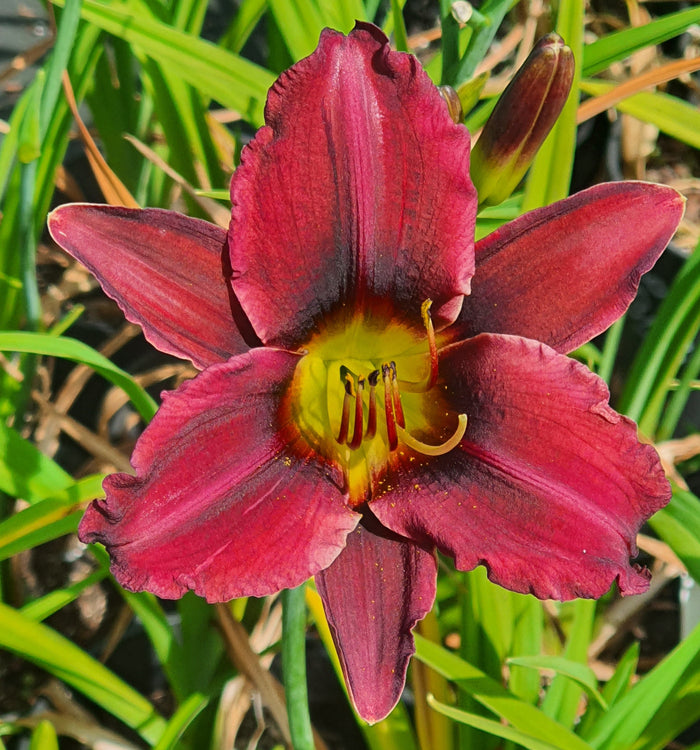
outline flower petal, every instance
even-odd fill
[[[244,152],[232,182],[233,219],[229,236],[234,290],[262,341],[292,349],[309,340],[315,325],[343,306],[348,314],[382,305],[385,298],[421,330],[420,305],[428,298],[433,300],[432,316],[438,328],[455,319],[473,272],[473,238],[476,198],[469,176],[469,134],[463,126],[454,124],[439,93],[413,56],[391,51],[385,36],[374,26],[360,23],[348,37],[325,29],[316,52],[281,75],[267,97],[266,125]]]
[[[459,569],[470,569],[483,562],[488,568],[491,580],[510,589],[558,599],[601,596],[616,578],[623,594],[639,593],[647,588],[647,577],[628,563],[636,553],[635,536],[644,521],[667,502],[671,493],[654,447],[638,442],[635,424],[609,408],[607,386],[582,365],[531,339],[486,334],[441,350],[440,368],[452,407],[469,416],[467,432],[458,449],[422,465],[413,476],[391,477],[387,483],[396,487],[370,506],[382,523],[404,535],[433,541],[440,549],[455,557]]]
[[[234,320],[235,299],[229,299],[229,287],[222,269],[222,251],[226,242],[226,231],[214,225],[170,211],[151,209],[144,210],[85,204],[68,204],[57,209],[49,216],[48,225],[54,240],[95,275],[106,293],[118,303],[128,320],[142,326],[147,339],[161,351],[191,360],[200,369],[249,349]]]
[[[411,630],[430,611],[435,597],[437,569],[435,555],[412,542],[396,535],[381,526],[371,514],[367,514],[360,525],[347,538],[347,545],[331,566],[316,575],[316,585],[321,596],[350,694],[357,711],[364,720],[373,723],[385,718],[398,702],[404,686],[409,660],[415,649]]]
[[[478,243],[476,249],[477,268],[470,297],[465,300],[459,320],[448,332],[452,340],[468,338],[482,332],[513,334],[542,341],[564,353],[571,351],[603,331],[622,315],[635,296],[641,275],[650,269],[670,240],[683,214],[684,198],[669,187],[638,182],[621,182],[598,185],[547,207],[530,212],[507,224]]]
[[[332,469],[293,441],[293,427],[280,412],[279,403],[300,357],[287,352],[258,349],[211,367],[170,394],[138,442],[131,459],[137,475],[115,474],[104,480],[106,499],[92,502],[79,526],[81,541],[104,543],[112,558],[112,571],[121,585],[130,590],[146,590],[165,598],[177,598],[190,588],[210,601],[223,601],[240,596],[259,596],[297,585],[332,562],[344,546],[346,534],[358,524],[359,515],[348,509]]]

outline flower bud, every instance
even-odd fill
[[[463,112],[460,98],[456,90],[450,86],[446,85],[442,85],[437,88],[440,94],[446,103],[451,119],[456,123],[460,123],[463,118]]]
[[[563,108],[570,90],[574,73],[574,60],[572,51],[558,34],[550,33],[539,40],[523,65],[502,94],[473,149],[471,159],[471,176],[478,193],[480,205],[495,205],[508,198],[522,178]]]

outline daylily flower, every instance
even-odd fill
[[[315,52],[283,74],[269,92],[265,125],[244,152],[231,186],[233,208],[230,231],[168,211],[69,205],[57,209],[48,221],[54,240],[95,273],[105,290],[158,349],[191,360],[202,372],[170,394],[137,443],[132,459],[135,475],[113,474],[104,481],[105,499],[93,501],[80,524],[80,539],[106,545],[120,585],[174,599],[190,589],[212,602],[268,594],[315,576],[354,704],[367,721],[383,719],[399,699],[413,645],[411,629],[432,607],[436,583],[436,549],[452,557],[461,571],[483,563],[493,581],[512,590],[560,599],[600,596],[616,580],[623,594],[645,590],[648,575],[630,564],[638,529],[670,496],[655,449],[638,441],[635,424],[610,409],[605,383],[566,354],[608,327],[632,301],[640,277],[659,256],[680,220],[683,199],[672,189],[634,182],[602,185],[520,218],[473,246],[477,197],[469,178],[469,134],[449,117],[446,106],[414,57],[391,51],[382,32],[361,22],[348,37],[326,29]]]

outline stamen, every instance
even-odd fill
[[[417,452],[430,456],[438,456],[446,454],[455,448],[462,439],[466,431],[467,425],[467,416],[461,413],[458,417],[458,425],[454,434],[446,441],[439,445],[430,445],[416,439],[403,429],[398,430],[402,442],[408,447]]]
[[[397,425],[402,428],[406,427],[401,401],[397,376],[397,371],[395,361],[390,361],[391,375],[391,380],[392,396],[394,412]]]
[[[349,426],[350,406],[350,402],[354,394],[352,377],[346,372],[344,375],[344,383],[345,393],[343,401],[341,420],[337,441],[341,445],[345,443],[347,439]],[[343,376],[343,368],[341,368],[341,376]]]
[[[368,420],[365,438],[370,439],[374,437],[376,433],[377,424],[376,411],[376,388],[379,376],[380,375],[379,370],[374,370],[368,375],[367,380],[369,384],[369,397]]]
[[[362,393],[364,389],[364,377],[359,377],[357,385],[357,392],[355,396],[355,419],[352,440],[348,443],[348,447],[352,450],[357,450],[361,445],[363,437],[363,416]]]
[[[392,372],[389,365],[383,363],[382,368],[382,375],[384,386],[385,410],[386,421],[388,442],[390,451],[396,450],[398,446],[398,441],[396,421],[394,416],[394,412],[392,394]]]

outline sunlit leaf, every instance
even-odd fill
[[[130,397],[134,406],[146,421],[150,421],[157,409],[157,405],[147,392],[127,373],[115,365],[108,359],[84,343],[68,337],[59,337],[46,334],[25,332],[5,332],[0,332],[0,351],[28,352],[50,356],[56,356],[83,363],[89,366],[115,385],[123,389]]]
[[[616,103],[615,108],[640,120],[653,124],[663,132],[695,148],[700,148],[700,111],[694,106],[673,96],[660,92],[641,92]],[[598,96],[614,89],[614,84],[602,81],[587,81],[580,83],[583,91],[592,95]]]
[[[650,520],[650,524],[656,532],[673,550],[685,565],[695,581],[700,583],[700,500],[691,492],[675,488],[670,504],[658,512]]]
[[[543,742],[569,750],[590,750],[589,745],[568,729],[546,715],[536,707],[517,698],[500,684],[464,660],[440,646],[427,640],[416,634],[416,657],[455,683],[481,704],[491,710],[495,715],[508,722],[515,728]]]
[[[466,724],[487,733],[516,743],[520,746],[529,750],[568,750],[569,745],[557,745],[543,741],[524,732],[505,725],[497,721],[485,718],[476,714],[461,710],[437,701],[434,697],[429,695],[428,700],[429,706],[457,722]]]
[[[129,686],[108,669],[66,638],[47,626],[33,621],[18,611],[0,602],[0,647],[26,659],[41,667],[73,687],[134,729],[148,742],[158,742],[166,726],[164,719],[158,715],[149,701]]]
[[[506,662],[511,665],[517,665],[538,670],[550,670],[570,678],[582,686],[586,691],[603,709],[607,709],[607,703],[599,691],[596,675],[587,665],[562,657],[543,655],[535,656],[511,657]]]
[[[589,733],[588,740],[593,747],[602,750],[615,750],[619,748],[631,748],[660,709],[680,699],[685,685],[697,679],[700,662],[700,624],[692,633],[681,643],[660,663],[639,682],[600,719]]]
[[[640,49],[658,44],[679,34],[700,21],[700,8],[690,8],[679,12],[669,14],[642,25],[617,31],[597,40],[584,48],[583,63],[583,74],[589,76],[604,70],[612,64],[629,56]]]
[[[183,32],[148,16],[145,12],[136,13],[132,8],[123,3],[113,3],[106,5],[95,0],[84,0],[82,11],[83,19],[136,46],[163,66],[221,104],[237,111],[257,125],[262,124],[262,109],[267,90],[274,81],[274,75],[265,69],[239,56],[202,39]],[[56,0],[56,4],[62,5],[65,0]]]

